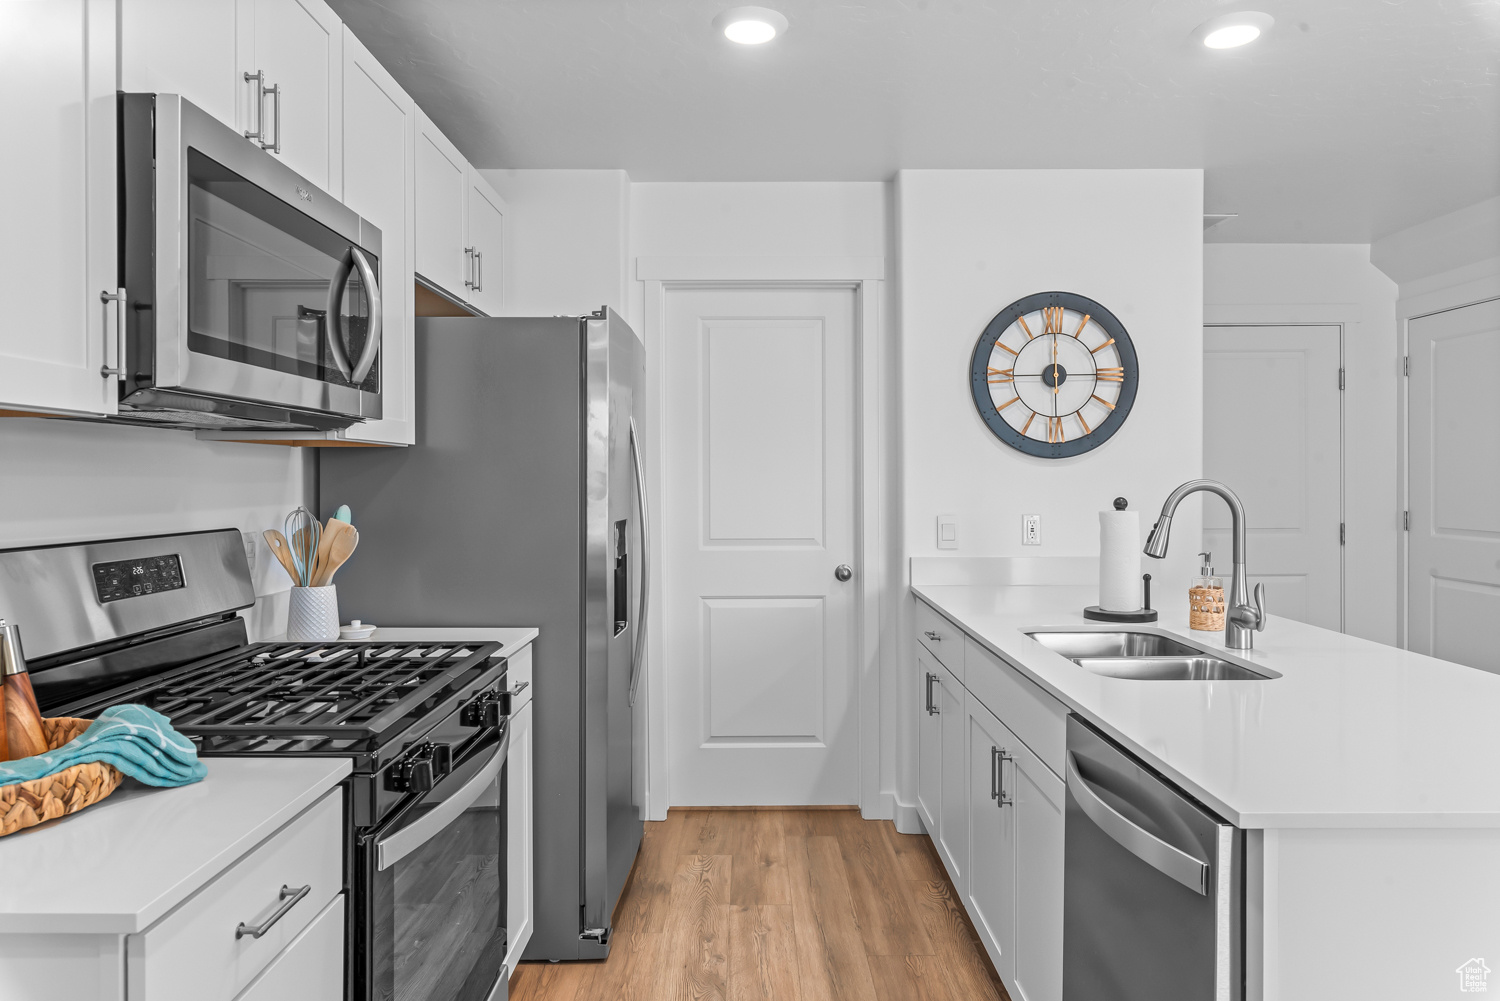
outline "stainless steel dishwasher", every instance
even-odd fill
[[[1068,1001],[1240,1001],[1244,996],[1244,832],[1218,818],[1075,715],[1067,720],[1063,998]]]

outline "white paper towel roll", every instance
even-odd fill
[[[1138,512],[1127,510],[1100,511],[1100,607],[1110,611],[1134,611],[1142,608],[1142,592],[1140,562],[1142,550]]]

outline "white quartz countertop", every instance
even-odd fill
[[[403,642],[448,642],[461,641],[501,643],[500,656],[509,655],[537,638],[540,631],[535,627],[378,627],[371,637],[370,641]]]
[[[0,838],[0,872],[5,873],[0,898],[0,933],[126,934],[144,930],[303,811],[351,772],[350,760],[330,758],[207,758],[208,777],[196,784],[174,788],[152,788],[127,778],[111,796],[81,812]]]
[[[1115,626],[1083,619],[1082,607],[1098,602],[1096,586],[914,586],[912,590],[986,647],[1236,825],[1247,828],[1434,827],[1500,828],[1500,676],[1271,615],[1264,631],[1254,635],[1254,651],[1230,651],[1230,656],[1282,674],[1272,680],[1196,682],[1136,681],[1095,676],[1023,634],[1034,627],[1076,626],[1087,629],[1143,629],[1172,633],[1209,648],[1222,648],[1222,634],[1189,631],[1185,596],[1161,595],[1161,621],[1144,626]],[[985,669],[970,661],[968,672]]]

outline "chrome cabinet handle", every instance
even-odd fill
[[[104,356],[100,371],[102,378],[118,377],[123,379],[124,369],[124,343],[126,288],[119,288],[116,292],[100,291],[100,301],[105,304],[104,335]],[[109,303],[114,303],[115,325],[114,345],[115,349],[115,366],[110,366],[109,361],[110,352]]]
[[[530,681],[522,681],[517,684],[515,688],[505,690],[501,694],[507,695],[512,697],[518,695],[530,685]]]
[[[278,909],[262,924],[253,926],[241,922],[236,929],[235,936],[236,940],[246,936],[258,939],[265,934],[298,903],[310,893],[311,883],[295,890],[284,884],[280,890],[278,899],[284,901]]]
[[[929,715],[935,715],[939,713],[938,707],[934,704],[932,690],[933,682],[937,680],[937,676],[930,672],[926,674],[926,710]]]
[[[243,76],[245,81],[254,84],[254,102],[256,127],[253,131],[247,130],[244,134],[247,139],[256,140],[264,149],[264,112],[265,76],[263,70],[258,70],[254,73],[244,72]]]
[[[476,249],[474,254],[475,266],[475,278],[474,291],[478,292],[482,292],[483,288],[482,260],[483,256],[482,251]]]
[[[262,147],[276,154],[281,154],[282,129],[281,122],[281,87],[279,83],[266,88],[266,92],[273,97],[273,119],[275,134],[274,143],[268,144],[262,139],[261,143]]]
[[[638,613],[629,692],[629,704],[634,706],[645,650],[651,569],[650,519],[646,491],[646,483],[637,430],[633,415],[630,419],[630,440],[632,460],[635,468],[636,484],[641,521],[642,550],[639,609]]]
[[[1014,757],[1008,754],[1008,749],[1002,748],[995,748],[995,769],[997,776],[997,788],[995,796],[997,807],[1001,808],[1014,804],[1014,798],[1005,790],[1004,775],[1004,762],[1009,761],[1014,761]]]
[[[929,630],[924,632],[924,634],[930,641],[937,642],[941,642],[941,635],[934,631]]]
[[[1210,884],[1210,864],[1177,848],[1134,823],[1101,798],[1081,774],[1074,752],[1069,751],[1066,756],[1065,781],[1067,789],[1087,817],[1109,837],[1142,861],[1200,895],[1207,895]]]
[[[998,765],[1000,749],[992,744],[991,751],[990,794],[990,798],[995,801],[1000,795],[998,787]]]
[[[475,265],[475,259],[476,249],[473,247],[465,247],[464,252],[466,259],[466,276],[464,282],[465,287],[471,289],[477,289]]]

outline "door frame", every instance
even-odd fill
[[[1203,328],[1281,327],[1336,327],[1338,332],[1338,351],[1340,374],[1347,372],[1345,355],[1349,309],[1358,310],[1357,306],[1332,305],[1328,306],[1244,307],[1210,307],[1205,304]],[[1339,390],[1339,519],[1341,526],[1347,526],[1347,486],[1349,457],[1346,441],[1347,413],[1346,378],[1341,380]],[[1342,533],[1339,547],[1340,611],[1340,632],[1347,631],[1348,605],[1347,564],[1347,544]],[[1295,311],[1296,319],[1276,320],[1276,313],[1284,310],[1289,314]],[[1315,319],[1309,317],[1324,312],[1342,319]],[[1236,320],[1236,315],[1249,318]]]
[[[1409,582],[1409,515],[1411,494],[1409,452],[1410,438],[1409,371],[1407,363],[1410,353],[1409,324],[1413,320],[1500,299],[1500,274],[1430,287],[1428,280],[1410,283],[1423,291],[1408,295],[1403,287],[1396,306],[1399,376],[1397,425],[1398,431],[1397,451],[1398,527],[1397,568],[1397,646],[1409,650],[1409,615],[1410,605]],[[1449,273],[1436,276],[1440,283]]]
[[[854,393],[855,537],[859,563],[855,584],[851,685],[857,702],[858,740],[858,804],[865,818],[892,818],[895,795],[880,792],[880,679],[879,607],[885,587],[884,562],[885,528],[882,516],[883,434],[880,311],[884,280],[884,257],[636,257],[636,280],[643,285],[643,335],[654,358],[647,366],[648,407],[652,430],[647,433],[649,481],[656,500],[657,524],[666,524],[673,516],[672,500],[666,496],[664,413],[666,385],[666,297],[670,291],[684,289],[775,289],[805,287],[847,289],[855,294]],[[652,579],[650,636],[646,683],[648,730],[646,800],[646,819],[664,820],[671,802],[666,709],[665,576],[673,571],[663,557],[663,533],[657,532],[652,558],[662,569]]]

